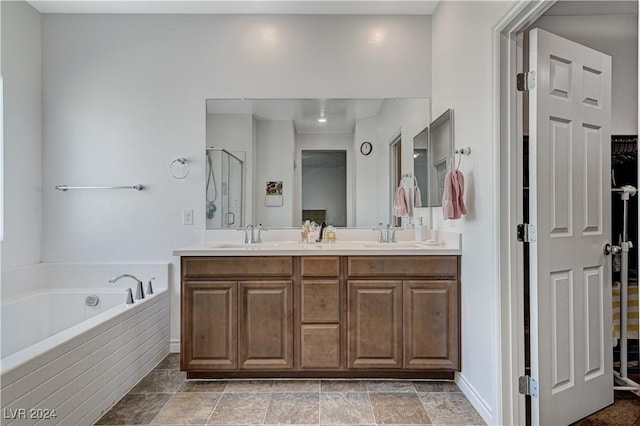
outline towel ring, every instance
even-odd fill
[[[189,174],[190,172],[190,168],[186,159],[184,158],[178,158],[174,160],[173,160],[170,164],[169,170],[172,177],[179,180],[186,178]],[[174,173],[174,166],[177,162],[178,163],[186,167],[186,171],[185,173],[184,170],[182,175]]]
[[[451,161],[450,169],[454,169],[456,154],[460,155],[458,156],[459,160],[457,166],[455,167],[456,171],[460,167],[462,160],[462,156],[464,155],[469,156],[471,153],[471,148],[469,147],[465,147],[463,148],[454,150],[454,152],[450,159]]]

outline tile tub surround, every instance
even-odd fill
[[[2,364],[1,392],[2,408],[13,409],[47,408],[56,410],[56,418],[48,420],[46,424],[84,425],[93,423],[164,358],[169,351],[169,306],[166,285],[168,277],[168,264],[37,264],[32,266],[2,272],[3,286],[3,302],[16,301],[22,297],[17,294],[7,295],[4,291],[6,284],[17,293],[45,289],[64,292],[68,289],[98,291],[110,277],[118,273],[130,272],[142,279],[155,275],[159,281],[155,295],[133,305],[124,306],[124,290],[121,304],[88,320],[75,325],[7,357]],[[2,418],[2,425],[35,423],[37,419],[22,419]],[[113,285],[108,291],[117,291],[120,285]]]
[[[393,424],[482,425],[486,424],[452,381],[369,380],[278,380],[218,380],[186,381],[178,366],[179,354],[169,354],[161,363],[95,424],[100,425],[132,425],[136,424],[169,425],[180,424],[203,425],[253,425],[312,424],[335,425],[343,424],[374,425]]]

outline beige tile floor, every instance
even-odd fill
[[[227,381],[185,381],[185,374],[179,371],[179,354],[170,354],[95,424],[100,425],[205,425],[267,425],[286,424],[309,425],[313,424],[332,425],[380,425],[384,424],[407,425],[429,424],[438,425],[484,425],[482,419],[453,382],[441,381],[377,380],[249,380]]]

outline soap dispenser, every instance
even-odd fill
[[[425,240],[426,238],[426,230],[424,225],[423,224],[423,218],[419,216],[416,220],[415,227],[415,241],[419,243]]]

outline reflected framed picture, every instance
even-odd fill
[[[267,181],[266,185],[265,206],[272,207],[279,207],[283,205],[283,181]]]

